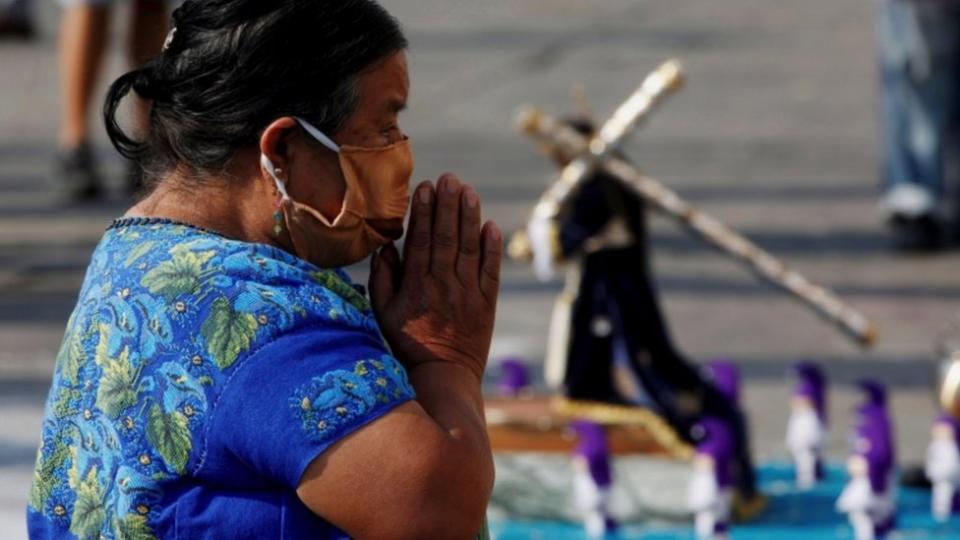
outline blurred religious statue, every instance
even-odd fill
[[[746,425],[738,405],[725,396],[673,345],[652,284],[646,222],[647,204],[638,194],[613,175],[598,167],[563,203],[554,219],[531,218],[527,228],[514,235],[508,250],[515,259],[531,258],[536,275],[542,280],[551,280],[558,265],[568,261],[565,288],[558,298],[552,315],[545,365],[546,384],[562,392],[572,414],[594,417],[606,406],[637,407],[650,411],[666,421],[683,441],[695,446],[694,426],[707,414],[729,425],[734,443],[733,481],[743,514],[753,514],[763,501],[757,494]],[[596,128],[590,119],[579,117],[562,121],[585,137],[593,137]],[[576,158],[556,146],[545,149],[559,169],[567,166]],[[625,160],[618,150],[613,156]]]

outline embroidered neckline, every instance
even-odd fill
[[[135,217],[123,217],[114,219],[106,230],[108,231],[133,226],[168,225],[180,226],[193,229],[203,233],[215,235],[230,240],[239,241],[241,240],[231,239],[220,233],[207,228],[176,220],[170,218],[152,217]]]

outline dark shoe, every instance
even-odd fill
[[[79,147],[63,151],[56,157],[55,173],[58,183],[66,198],[72,201],[80,201],[91,200],[99,197],[102,191],[102,181],[89,145],[83,143]]]
[[[31,40],[35,34],[35,28],[29,17],[0,13],[0,40]]]
[[[921,215],[917,217],[909,217],[901,215],[893,215],[889,222],[894,246],[897,250],[908,252],[926,252],[935,251],[943,248],[943,233],[941,225],[937,219],[929,215]]]

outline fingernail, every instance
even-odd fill
[[[445,188],[448,193],[453,194],[459,189],[455,181],[452,177],[446,177]]]
[[[501,238],[501,232],[499,228],[496,224],[491,224],[490,230],[489,234],[492,241],[499,241]]]
[[[466,205],[470,208],[476,208],[479,202],[479,198],[476,192],[471,188],[467,188],[465,191],[465,199]]]
[[[418,189],[418,197],[419,201],[423,204],[428,204],[431,199],[431,195],[429,187],[425,186]]]

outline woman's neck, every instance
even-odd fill
[[[272,235],[275,194],[264,188],[265,183],[256,178],[233,177],[204,179],[200,181],[191,180],[175,172],[164,178],[150,194],[127,211],[126,217],[148,217],[165,218],[211,230],[226,237],[243,241],[268,244],[286,249],[286,242]]]

